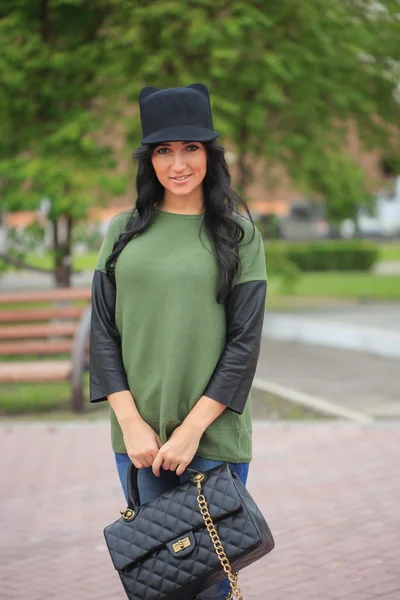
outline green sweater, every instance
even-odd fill
[[[230,462],[249,462],[252,457],[252,410],[249,390],[258,356],[265,296],[261,307],[259,301],[257,333],[247,332],[254,340],[247,352],[253,366],[248,374],[239,353],[232,361],[232,351],[228,347],[226,306],[216,301],[218,266],[204,228],[200,231],[203,215],[187,215],[158,211],[155,220],[147,230],[130,241],[118,257],[115,268],[115,298],[103,303],[97,283],[93,288],[91,355],[91,402],[106,400],[106,394],[129,388],[142,418],[151,425],[165,444],[176,427],[180,425],[202,395],[215,388],[217,396],[228,381],[225,392],[231,397],[230,389],[241,389],[245,396],[241,404],[229,406],[229,398],[211,396],[227,404],[227,408],[207,429],[201,439],[197,454],[202,457]],[[252,242],[253,227],[249,219],[236,215],[247,233],[239,249],[243,269],[235,285],[251,294],[251,288],[243,286],[246,282],[260,282],[266,288],[265,254],[261,236],[257,228]],[[131,212],[119,213],[111,222],[100,250],[94,276],[105,278],[105,263]],[[126,453],[121,429],[110,405],[111,435],[113,452]],[[110,335],[101,331],[106,319],[103,311],[106,304],[115,324],[114,332]],[[218,365],[225,349],[227,353],[224,364]],[[105,346],[109,357],[103,356]],[[246,377],[248,381],[244,388],[242,383]],[[250,327],[243,324],[238,328]]]

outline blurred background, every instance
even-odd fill
[[[139,91],[145,84],[165,88],[201,81],[210,88],[215,127],[226,150],[235,188],[245,199],[264,239],[268,274],[268,292],[262,349],[252,393],[255,422],[346,422],[366,427],[389,422],[394,428],[400,415],[400,390],[398,382],[400,343],[400,8],[398,0],[304,0],[264,1],[192,0],[1,0],[0,15],[0,416],[4,428],[28,422],[85,423],[107,419],[108,406],[89,406],[87,360],[90,307],[90,286],[96,257],[111,217],[135,204],[135,167],[130,156],[141,140],[137,100]]]
[[[31,2],[3,2],[0,15],[1,60],[0,65],[0,281],[2,312],[12,309],[15,297],[7,298],[7,293],[59,289],[58,303],[71,301],[61,288],[89,288],[96,256],[111,216],[132,207],[135,201],[135,168],[130,156],[141,140],[137,101],[139,89],[149,84],[164,88],[202,81],[210,87],[216,129],[221,132],[236,189],[243,195],[264,238],[269,279],[265,334],[272,340],[322,344],[396,359],[400,351],[400,298],[400,91],[399,2],[345,1],[332,5],[322,0],[273,2],[179,1],[70,0]],[[26,361],[21,350],[32,349],[31,360],[69,360],[71,350],[61,353],[63,315],[54,312],[55,295],[35,299],[48,308],[46,330],[36,321],[27,346],[20,330],[8,332],[1,354],[4,361]],[[0,413],[21,412],[37,393],[44,405],[54,406],[52,386],[18,387],[1,381]],[[379,392],[385,413],[397,410],[397,398]],[[285,381],[309,393],[283,368]],[[68,399],[68,387],[58,381],[60,399]],[[276,369],[271,367],[267,379],[279,379]],[[321,392],[330,397],[325,381],[321,381]],[[5,312],[3,322],[8,324],[14,315]],[[332,378],[340,377],[336,365]],[[65,335],[75,336],[72,327]]]

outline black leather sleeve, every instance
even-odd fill
[[[115,300],[116,296],[115,285],[108,278],[106,274],[99,270],[95,270],[92,283],[92,304],[90,338],[89,370],[90,376],[90,402],[106,401],[109,394],[120,391],[129,390],[127,379],[122,359],[120,335],[115,323]]]
[[[226,308],[227,328],[227,342],[212,376],[203,394],[226,405],[231,410],[239,414],[243,412],[255,374],[260,351],[265,305],[267,282],[262,280],[243,283],[235,286],[228,300]]]

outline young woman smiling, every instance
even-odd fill
[[[155,149],[152,158],[152,163],[158,180],[165,190],[164,197],[164,206],[168,207],[170,200],[174,205],[174,196],[184,197],[183,211],[187,210],[187,205],[191,205],[196,206],[199,202],[201,207],[203,202],[201,186],[205,176],[207,167],[207,154],[204,145],[200,143],[188,142],[172,142],[162,144]]]
[[[231,188],[231,178],[222,147],[215,140],[208,89],[200,83],[163,90],[148,86],[141,91],[139,100],[143,137],[134,157],[138,164],[136,184],[137,198],[133,209],[119,214],[111,221],[98,257],[93,279],[90,360],[91,402],[108,401],[110,405],[111,441],[123,490],[127,497],[127,472],[131,461],[138,469],[138,485],[142,504],[188,478],[186,467],[204,471],[228,461],[245,485],[252,456],[251,387],[259,355],[267,284],[264,249],[260,233],[254,225],[246,204]],[[226,580],[197,596],[202,599],[225,600],[230,580]]]

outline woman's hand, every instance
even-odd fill
[[[180,476],[192,460],[198,448],[201,436],[197,430],[196,431],[184,425],[180,425],[175,429],[167,442],[160,448],[156,457],[153,463],[153,472],[158,478],[160,475],[160,468],[162,467],[166,470],[176,471],[176,475]]]
[[[121,426],[124,441],[127,453],[133,464],[138,468],[142,468],[151,466],[158,452],[162,445],[160,438],[150,425],[144,421],[141,417],[124,422]]]

